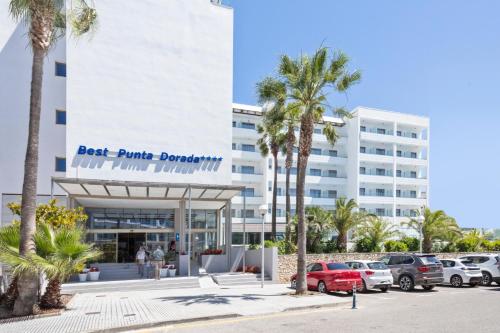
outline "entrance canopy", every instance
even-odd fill
[[[73,178],[60,178],[52,177],[52,185],[56,184],[60,187],[73,199],[86,207],[90,204],[97,205],[105,199],[108,205],[112,202],[120,203],[118,202],[127,203],[127,206],[133,205],[132,201],[141,201],[141,206],[155,206],[156,203],[168,201],[178,201],[191,199],[193,201],[206,203],[206,205],[222,206],[233,197],[240,194],[245,186],[188,184],[147,182],[127,181],[104,180]]]

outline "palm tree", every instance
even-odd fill
[[[35,218],[37,187],[38,161],[39,132],[42,94],[43,64],[48,51],[58,38],[62,36],[66,27],[67,18],[69,18],[74,36],[79,36],[89,31],[96,21],[97,16],[96,11],[87,4],[85,0],[76,0],[72,2],[67,15],[65,7],[66,1],[60,0],[11,0],[9,6],[11,16],[17,21],[26,23],[29,28],[29,41],[33,55],[28,137],[24,169],[24,175],[22,193],[21,222],[21,240],[19,250],[21,254],[25,256],[35,252],[33,237],[36,229]],[[19,288],[19,296],[15,303],[14,310],[14,315],[24,315],[31,314],[36,300],[36,276],[27,270],[19,276],[18,282]]]
[[[273,159],[274,168],[273,187],[272,216],[272,240],[276,241],[276,222],[277,200],[277,185],[278,163],[278,153],[280,152],[280,148],[283,144],[285,140],[285,136],[282,131],[283,125],[283,114],[274,108],[270,108],[270,110],[264,112],[262,124],[259,124],[257,129],[261,137],[257,140],[262,156],[265,157],[271,152]]]
[[[333,218],[333,225],[338,234],[337,239],[337,250],[340,252],[347,252],[347,236],[349,231],[355,227],[365,222],[369,216],[363,212],[356,212],[357,204],[353,198],[347,201],[345,197],[341,197],[336,200],[336,209]]]
[[[308,251],[315,252],[319,246],[321,242],[328,234],[332,230],[333,226],[333,218],[331,213],[322,208],[318,206],[307,206],[305,210],[308,222],[307,227],[307,235],[306,246]]]
[[[368,239],[372,251],[379,252],[381,251],[382,245],[384,242],[400,234],[398,230],[397,231],[397,226],[377,216],[369,215],[364,222],[361,223],[356,231],[356,236],[360,238]]]
[[[0,260],[5,263],[9,264],[13,269],[14,280],[19,278],[21,274],[28,272],[37,276],[42,272],[50,279],[45,293],[41,299],[40,305],[44,307],[60,307],[63,305],[61,301],[61,283],[68,279],[71,275],[82,269],[87,261],[99,257],[101,252],[93,249],[93,245],[83,242],[84,230],[80,228],[70,228],[66,227],[55,229],[47,224],[40,224],[34,236],[34,241],[36,248],[36,253],[30,253],[27,255],[21,255],[18,249],[20,241],[20,228],[16,225],[8,226],[0,229]],[[15,293],[17,288],[13,287],[11,293]],[[11,296],[7,296],[6,301],[8,302]]]
[[[313,56],[303,55],[296,59],[292,59],[285,55],[281,57],[278,71],[279,75],[277,79],[286,89],[286,101],[293,109],[297,109],[300,123],[299,148],[297,166],[296,209],[298,217],[298,235],[297,284],[296,294],[303,294],[307,291],[306,280],[306,237],[304,195],[306,170],[311,148],[314,123],[321,121],[325,112],[330,111],[343,117],[350,115],[342,108],[332,108],[328,103],[327,94],[333,92],[344,92],[353,84],[360,80],[361,74],[357,71],[350,74],[347,70],[348,57],[340,51],[329,58],[327,48],[322,47],[316,51]],[[325,123],[324,133],[332,146],[338,137],[332,123]]]
[[[420,233],[420,227],[422,227],[423,246],[423,252],[428,253],[432,252],[433,242],[437,240],[444,241],[448,240],[453,237],[460,236],[462,233],[454,218],[448,216],[443,210],[431,211],[427,206],[422,211],[424,219],[421,226],[420,223],[417,219],[411,219],[407,222],[401,223],[411,228]]]

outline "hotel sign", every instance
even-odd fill
[[[120,158],[127,159],[150,160],[154,160],[187,163],[194,163],[194,164],[206,161],[215,162],[221,162],[223,158],[216,156],[204,155],[200,156],[192,154],[180,155],[182,154],[173,154],[166,152],[161,152],[157,154],[143,150],[144,151],[132,151],[122,148],[117,151],[111,151],[108,147],[98,148],[88,147],[84,145],[80,145],[77,151],[78,155],[88,156]]]

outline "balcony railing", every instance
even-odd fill
[[[393,197],[392,192],[389,191],[379,192],[371,190],[366,190],[363,192],[360,191],[360,196],[364,196],[379,197]]]
[[[389,129],[373,128],[361,128],[360,131],[363,132],[379,134],[384,135],[394,135],[394,131]]]
[[[361,210],[369,214],[372,214],[381,217],[392,217],[393,215],[391,210],[387,209],[378,210],[376,209],[364,209],[366,210]]]
[[[363,171],[364,170],[360,170],[360,174],[363,175],[384,176],[393,176],[393,174],[392,170],[382,170],[384,171],[373,169],[366,169]]]
[[[366,148],[364,151],[360,150],[360,153],[367,154],[377,155],[386,156],[393,156],[393,151],[391,150],[381,150],[383,151],[378,150],[375,148]]]

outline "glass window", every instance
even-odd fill
[[[397,217],[401,216],[401,209],[397,208],[396,211],[396,216],[399,216]]]
[[[323,267],[322,264],[318,263],[317,263],[313,265],[310,271],[323,271]]]
[[[277,191],[277,196],[282,196],[282,188],[279,188],[278,186]]]
[[[382,128],[377,128],[377,133],[380,134],[386,134],[386,130]]]
[[[360,126],[360,131],[362,132],[366,132],[366,126]]]
[[[321,176],[321,169],[317,169],[311,168],[310,171],[310,173],[308,173],[312,176]]]
[[[401,197],[401,190],[397,189],[396,192],[396,197]]]
[[[65,125],[66,123],[66,111],[62,110],[56,110],[56,124]]]
[[[255,145],[247,144],[242,144],[241,146],[242,151],[255,152]]]
[[[402,175],[402,171],[400,170],[396,170],[396,175],[397,177],[401,177]]]
[[[306,271],[309,272],[310,272],[312,268],[314,265],[315,264],[309,264],[308,266],[307,264]]]
[[[383,189],[376,189],[376,195],[379,196],[385,196],[385,190]]]
[[[403,260],[403,256],[400,256],[396,255],[394,256],[390,256],[387,264],[382,258],[382,260],[380,260],[388,265],[396,265],[401,264]]]
[[[241,124],[241,128],[250,129],[255,129],[255,124],[247,122],[242,122]]]
[[[337,157],[338,155],[338,151],[336,150],[329,150],[329,156],[333,157]]]
[[[116,262],[116,233],[87,233],[87,239],[88,241],[95,244],[96,248],[102,251],[102,255],[99,261],[107,263],[112,263]]]
[[[400,157],[402,156],[402,151],[401,150],[397,150],[397,156]]]
[[[328,170],[328,177],[335,177],[336,179],[337,175],[337,170]]]
[[[382,148],[376,148],[376,154],[379,155],[384,155],[386,154],[386,150]]]
[[[364,146],[360,147],[360,153],[366,153],[366,147],[362,147]]]
[[[360,174],[366,174],[366,168],[364,167],[360,167]]]
[[[411,171],[410,174],[411,179],[412,178],[416,178],[417,176],[417,175],[416,171]]]
[[[241,173],[246,174],[253,174],[255,173],[255,169],[254,166],[241,166]]]
[[[236,127],[236,121],[233,121],[232,123],[232,127]]]
[[[360,188],[359,190],[359,194],[362,196],[364,196],[366,191],[365,188]]]
[[[241,191],[241,196],[252,197],[254,197],[255,193],[255,189],[253,188],[245,188],[245,189]]]
[[[321,134],[322,132],[323,131],[319,128],[314,128],[314,133],[317,134]]]
[[[65,172],[66,170],[66,158],[58,157],[56,157],[55,162],[55,171],[58,172]]]
[[[337,191],[335,190],[328,190],[328,198],[337,198]]]
[[[438,259],[435,256],[431,255],[427,255],[423,256],[419,256],[420,261],[421,260],[423,264],[438,264],[440,263]]]
[[[235,173],[236,171],[236,166],[234,165],[232,165],[232,172]]]
[[[297,173],[297,168],[296,167],[292,167],[290,170],[290,174],[292,175],[296,175]]]
[[[56,62],[55,65],[55,75],[61,77],[66,77],[66,64],[64,63]]]
[[[314,198],[321,198],[321,190],[315,189],[310,189],[310,196]]]
[[[411,138],[415,138],[416,140],[417,136],[417,133],[412,132],[411,134]]]
[[[232,143],[232,150],[237,150],[237,144],[236,143]]]
[[[321,155],[322,153],[320,148],[311,148],[311,155]]]
[[[411,158],[417,158],[417,153],[415,152],[411,152],[410,155]]]
[[[298,147],[293,147],[293,153],[298,153]]]
[[[340,263],[328,263],[327,266],[328,270],[349,270],[350,268],[346,264]]]
[[[417,196],[417,192],[413,190],[411,190],[410,193],[410,198],[416,198]]]
[[[242,217],[245,216],[247,218],[253,218],[255,217],[254,210],[252,209],[247,209],[246,211],[244,210],[240,211],[242,212]]]
[[[410,256],[403,256],[401,264],[412,264],[414,263],[414,259]]]
[[[398,130],[397,132],[397,136],[402,136],[402,131]]]
[[[382,262],[374,262],[370,263],[367,263],[368,268],[375,270],[383,270],[387,269],[387,266]]]
[[[296,196],[296,188],[290,188],[289,191],[290,196]]]
[[[374,213],[378,216],[385,216],[385,209],[381,208],[376,208],[376,213]]]
[[[376,175],[380,176],[384,176],[386,172],[385,173],[385,169],[380,168],[376,168]]]

